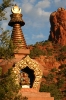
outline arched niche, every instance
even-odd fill
[[[21,70],[25,71],[28,70],[27,74],[28,73],[30,72],[28,71],[33,71],[33,76],[34,74],[33,78],[35,78],[31,81],[33,81],[31,84],[31,88],[38,88],[38,86],[40,83],[42,76],[42,72],[40,68],[40,66],[36,61],[32,59],[28,56],[27,56],[20,61],[15,64],[15,68],[14,66],[12,70],[12,75],[15,75],[15,80],[16,84],[20,85],[19,84],[19,77],[18,77],[20,73],[20,69]]]
[[[33,86],[34,81],[35,79],[34,70],[29,68],[27,65],[24,69],[21,69],[21,71],[27,73],[30,80],[30,88],[34,87]]]

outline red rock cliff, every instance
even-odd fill
[[[66,9],[62,8],[58,8],[57,11],[56,11],[52,13],[51,12],[50,19],[50,24],[51,26],[50,31],[49,40],[55,43],[58,43],[62,45],[66,45]]]

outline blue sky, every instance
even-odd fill
[[[22,30],[27,44],[35,44],[37,42],[41,41],[45,40],[44,41],[48,39],[50,32],[49,34],[50,29],[50,25],[49,18],[51,13],[55,11],[60,7],[62,7],[66,9],[66,0],[14,0],[14,4],[16,4],[22,9],[23,19],[25,22],[25,26],[22,27]],[[3,30],[9,29],[9,30],[13,29],[9,26],[8,25],[9,19],[10,21],[11,8],[7,8],[6,11],[7,11],[6,16],[8,19],[7,21],[2,21],[2,22],[1,26],[5,29]]]

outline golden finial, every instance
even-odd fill
[[[21,13],[21,9],[15,4],[12,8],[11,11],[13,13],[19,13],[20,14]]]

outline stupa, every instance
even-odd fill
[[[7,24],[12,27],[13,27],[11,38],[15,47],[16,47],[16,49],[14,53],[15,54],[15,58],[16,58],[20,57],[18,58],[22,57],[21,58],[30,53],[29,49],[27,49],[27,47],[25,39],[22,31],[21,26],[24,26],[25,24],[25,23],[22,18],[23,15],[21,13],[21,9],[16,5],[14,6],[13,6],[12,10],[11,8],[12,14],[10,16],[11,18],[10,22]]]
[[[26,42],[22,31],[21,26],[24,26],[25,24],[25,23],[22,18],[23,15],[21,13],[21,9],[16,5],[14,5],[11,10],[12,12],[11,16],[10,14],[11,19],[9,23],[7,24],[12,27],[13,27],[11,38],[13,42],[14,46],[16,46],[16,48],[14,52],[15,58],[16,60],[17,58],[17,61],[14,66],[12,71],[13,72],[11,73],[16,75],[16,79],[15,80],[16,84],[20,85],[21,84],[22,89],[23,87],[26,88],[33,88],[37,90],[39,89],[38,86],[39,88],[42,76],[42,71],[40,67],[40,64],[39,64],[35,61],[29,57],[30,50],[27,48]],[[30,80],[30,82],[27,81]]]
[[[11,19],[9,23],[7,24],[12,27],[13,27],[13,29],[11,37],[12,40],[14,45],[16,46],[16,48],[14,52],[15,58],[12,70],[12,76],[16,75],[15,76],[15,84],[20,85],[21,87],[20,92],[19,90],[20,95],[22,92],[22,96],[24,96],[28,97],[28,100],[37,100],[35,99],[40,100],[54,100],[54,98],[50,96],[50,93],[43,93],[45,92],[41,93],[39,91],[40,85],[43,73],[42,68],[41,70],[42,66],[40,64],[33,59],[30,58],[29,53],[30,55],[30,51],[27,47],[25,39],[22,31],[21,26],[24,26],[25,24],[25,23],[22,18],[23,15],[21,13],[21,9],[16,5],[14,5],[11,10],[12,12],[11,16],[10,14]],[[3,69],[5,68],[4,66]]]

